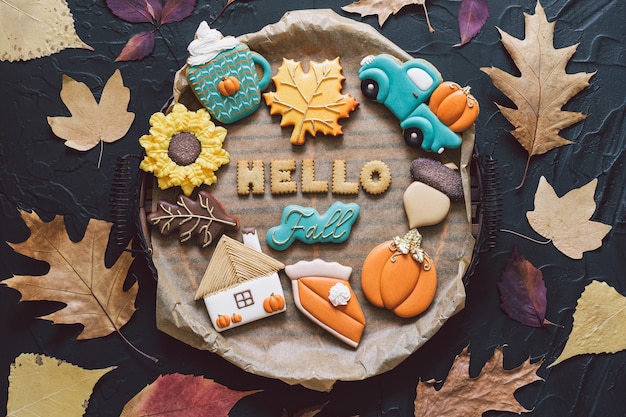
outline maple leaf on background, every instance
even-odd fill
[[[234,405],[242,398],[261,391],[260,390],[246,391],[235,391],[211,380],[199,376],[176,374],[171,374],[163,376],[159,376],[154,382],[143,389],[124,406],[120,417],[131,417],[165,415],[172,417],[200,417],[204,416],[219,417],[227,417]]]
[[[488,410],[505,411],[516,413],[527,411],[514,397],[514,393],[518,388],[542,379],[535,374],[542,362],[532,364],[528,361],[513,370],[505,370],[502,365],[503,359],[502,346],[495,349],[493,357],[485,364],[477,378],[470,379],[469,375],[470,355],[467,348],[456,358],[441,389],[437,391],[433,388],[437,381],[418,381],[414,416],[419,417],[431,415],[441,417],[467,417],[474,416],[479,417]]]
[[[2,30],[0,37],[0,61],[24,61],[51,55],[68,48],[81,48],[91,50],[94,49],[82,41],[76,33],[72,14],[65,0],[2,0],[0,4],[0,26]],[[52,32],[55,36],[49,36]]]
[[[116,331],[129,321],[135,310],[134,304],[138,289],[136,281],[127,291],[123,289],[128,270],[133,260],[132,256],[128,251],[122,254],[112,268],[107,269],[104,264],[104,255],[111,227],[111,223],[100,220],[90,219],[83,240],[74,244],[67,235],[62,216],[57,216],[50,222],[43,222],[36,214],[22,211],[21,215],[31,232],[30,237],[23,243],[9,243],[12,248],[21,254],[50,263],[50,269],[47,274],[40,276],[23,275],[3,280],[3,284],[21,292],[21,301],[55,301],[64,303],[65,307],[40,318],[59,324],[81,324],[85,327],[76,339],[88,339],[102,337]]]
[[[461,3],[458,14],[458,21],[461,40],[459,44],[453,45],[458,47],[467,43],[481,31],[489,15],[488,0],[462,0]]]
[[[187,242],[196,232],[203,247],[207,247],[223,234],[228,228],[235,229],[239,226],[239,220],[228,213],[222,205],[209,193],[205,191],[200,191],[195,201],[183,195],[179,196],[175,204],[164,201],[158,201],[158,209],[148,215],[149,223],[159,227],[159,231],[163,234],[167,234],[178,228],[180,233],[180,242]]]
[[[195,8],[197,0],[165,0],[165,3],[161,0],[106,0],[106,4],[113,14],[119,18],[131,23],[149,23],[153,25],[154,29],[150,31],[145,31],[131,37],[116,59],[115,62],[140,60],[150,55],[154,51],[155,35],[155,31],[159,33],[172,53],[169,41],[162,34],[160,30],[162,25],[178,22],[190,16],[193,12]]]
[[[130,90],[124,86],[120,71],[116,70],[106,83],[98,103],[86,84],[76,81],[67,75],[63,75],[63,83],[60,95],[62,101],[70,112],[72,116],[49,116],[47,120],[54,134],[60,138],[66,140],[65,145],[71,148],[81,151],[88,151],[100,143],[100,154],[97,167],[100,167],[104,143],[112,143],[123,137],[129,130],[135,118],[134,113],[126,111],[130,100]]]
[[[538,327],[551,323],[545,319],[547,304],[545,283],[543,277],[542,271],[534,267],[515,247],[508,259],[500,281],[497,284],[500,293],[501,307],[509,317],[527,326]]]
[[[547,367],[554,366],[574,356],[586,354],[615,353],[626,349],[626,297],[619,293],[605,282],[595,280],[586,286],[578,301],[573,317],[572,330],[564,348],[559,357]]]
[[[318,131],[323,134],[336,136],[342,134],[342,127],[338,123],[339,118],[347,118],[351,112],[358,106],[357,100],[349,94],[341,95],[342,83],[346,78],[341,74],[342,69],[337,58],[320,62],[311,61],[309,71],[305,73],[300,62],[284,58],[276,74],[272,79],[276,87],[276,92],[264,93],[265,102],[270,108],[270,115],[278,114],[282,115],[280,126],[294,125],[290,141],[293,145],[300,145],[304,144],[307,131],[314,137]]]
[[[557,249],[565,255],[573,259],[582,259],[583,252],[598,249],[602,244],[602,240],[613,227],[602,223],[590,220],[596,209],[596,203],[594,197],[597,184],[597,179],[592,180],[582,187],[571,190],[560,198],[546,179],[541,176],[534,199],[534,210],[526,212],[526,216],[530,225],[534,231],[551,241]]]
[[[576,51],[578,44],[558,49],[553,46],[554,22],[548,22],[544,10],[538,1],[534,15],[525,14],[525,38],[520,40],[498,28],[502,43],[522,75],[518,77],[494,67],[480,69],[489,75],[496,87],[512,100],[517,108],[510,108],[498,105],[499,110],[515,128],[511,133],[529,154],[522,180],[518,188],[523,185],[531,157],[542,154],[555,148],[573,143],[559,135],[561,130],[583,120],[586,116],[579,112],[560,110],[569,100],[589,85],[589,80],[593,74],[582,72],[571,74],[565,72],[566,65]]]
[[[116,367],[112,367],[101,369],[87,370],[75,365],[44,355],[28,353],[21,353],[10,366],[7,408],[7,417],[58,416],[74,417],[84,415],[87,403],[92,393],[93,388],[100,378]]]
[[[378,15],[378,22],[381,27],[392,14],[396,14],[398,12],[404,7],[408,5],[422,5],[425,15],[427,24],[430,32],[432,33],[436,30],[431,26],[426,5],[426,0],[358,0],[348,5],[342,7],[343,10],[352,13],[357,13],[363,16]]]

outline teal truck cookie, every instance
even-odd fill
[[[442,83],[442,77],[435,67],[423,59],[413,59],[403,63],[391,56],[386,54],[374,55],[363,58],[359,72],[362,93],[367,98],[383,104],[400,120],[400,126],[403,130],[405,143],[409,146],[441,154],[446,148],[450,149],[457,148],[461,145],[461,137],[445,125],[428,107],[427,102],[432,93]]]

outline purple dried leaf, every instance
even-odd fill
[[[461,42],[455,45],[455,47],[461,46],[467,43],[480,32],[489,16],[489,12],[487,0],[462,0],[461,3],[458,14],[459,30],[460,32]]]
[[[161,5],[160,0],[105,0],[108,7],[114,15],[121,19],[131,23],[151,23],[156,16],[157,10],[160,14]]]
[[[148,31],[146,32],[142,32],[131,37],[115,61],[117,62],[124,61],[134,61],[143,59],[152,53],[154,49],[155,39],[155,35],[153,31]]]
[[[196,0],[167,0],[164,5],[163,8],[160,21],[161,24],[165,24],[180,21],[190,16],[193,12],[195,8],[196,4]]]
[[[155,22],[160,22],[162,15],[162,11],[163,7],[162,0],[146,0],[147,2],[147,9],[154,21]]]
[[[518,252],[517,247],[514,247],[513,251],[509,257],[500,280],[497,284],[500,293],[501,307],[509,317],[523,324],[534,327],[540,327],[546,324],[550,324],[545,319],[547,305],[546,292],[547,292],[542,272],[535,267]]]

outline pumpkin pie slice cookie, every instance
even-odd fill
[[[285,267],[285,272],[292,281],[292,287],[296,306],[302,313],[315,323],[345,343],[356,348],[360,342],[366,322],[365,318],[357,299],[348,281],[353,268],[334,262],[327,262],[320,259],[316,259],[312,261],[301,261]]]

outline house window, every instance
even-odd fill
[[[235,301],[238,308],[241,309],[250,306],[254,304],[252,293],[250,290],[245,290],[234,294]]]

